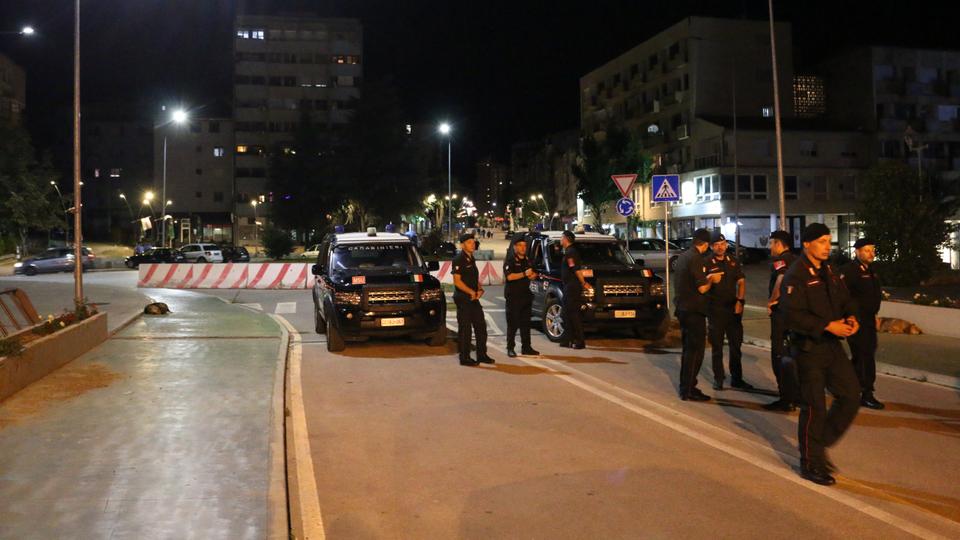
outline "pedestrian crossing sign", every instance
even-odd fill
[[[679,175],[654,175],[652,180],[653,198],[653,202],[680,202]]]

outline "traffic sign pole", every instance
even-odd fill
[[[663,203],[665,211],[664,232],[665,230],[665,277],[666,305],[669,318],[671,297],[670,290],[670,266],[669,243],[669,203]]]
[[[653,197],[653,201],[664,203],[665,264],[665,273],[666,301],[669,314],[671,297],[670,292],[670,270],[669,247],[669,217],[670,215],[669,204],[680,200],[680,188],[679,175],[654,175],[652,179]]]

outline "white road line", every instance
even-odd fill
[[[305,416],[301,371],[302,351],[300,334],[296,330],[284,317],[275,316],[289,331],[292,342],[289,353],[288,371],[289,375],[288,388],[290,399],[290,417],[293,440],[289,442],[293,445],[297,491],[303,529],[303,539],[308,540],[324,540],[325,535],[316,479]]]
[[[280,302],[276,304],[275,313],[278,314],[295,314],[297,311],[297,302]]]
[[[263,311],[262,305],[259,303],[241,303],[240,306],[260,311]]]
[[[504,296],[497,296],[496,299],[502,302],[505,302],[506,300]]]
[[[579,388],[675,431],[762,469],[792,483],[820,494],[906,532],[922,538],[944,538],[944,537],[917,524],[859,500],[836,489],[817,485],[803,479],[792,471],[781,466],[759,460],[754,456],[693,428],[685,426],[651,410],[627,401],[604,390],[599,387],[569,375],[556,375],[562,380]],[[597,381],[603,386],[632,396],[662,409],[663,405],[591,376],[565,363],[547,359],[537,360],[530,357],[520,357],[521,361],[535,367],[569,372]],[[702,424],[701,420],[675,409],[668,409],[676,417]],[[932,516],[942,523],[955,527],[957,523],[925,510],[925,515]],[[741,440],[748,440],[734,433],[723,431],[723,433]],[[505,354],[505,349],[498,345],[489,346]],[[777,454],[784,455],[774,450],[765,449]]]
[[[480,303],[484,308],[491,307],[497,305],[493,302],[484,298],[480,298]]]
[[[499,327],[491,315],[485,312],[485,319],[487,323],[488,329],[488,334],[492,335],[495,334],[501,335],[505,333],[499,328]]]

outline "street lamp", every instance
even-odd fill
[[[56,181],[50,181],[50,183],[55,189],[57,193],[61,208],[64,214],[65,224],[65,246],[69,245],[69,230],[70,232],[69,216],[66,208],[64,204],[62,194],[59,189],[58,185]]]
[[[166,201],[166,187],[167,165],[167,134],[165,130],[164,134],[163,147],[162,187],[162,199]],[[189,117],[188,113],[182,109],[177,109],[172,112],[170,121],[161,126],[165,126],[171,123],[175,125],[181,125],[187,121]],[[161,232],[161,241],[163,246],[166,247],[166,221],[164,217],[163,224],[163,229]],[[165,215],[165,206],[164,213]]]
[[[451,124],[444,122],[440,124],[438,129],[439,133],[447,138],[448,146],[448,231],[451,239],[453,238],[452,219],[452,200],[454,197],[452,194],[452,160],[451,155],[452,149]]]
[[[254,245],[255,253],[258,254],[258,231],[259,223],[257,215],[258,200],[251,200],[250,203],[253,208],[254,214]]]
[[[0,31],[0,34],[8,34],[6,35],[14,34],[24,36],[31,36],[35,34],[35,29],[28,25],[23,27],[19,30],[4,31]]]

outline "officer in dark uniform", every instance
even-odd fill
[[[856,259],[841,268],[841,273],[850,292],[857,304],[857,315],[861,326],[860,331],[847,339],[853,358],[853,363],[861,388],[861,405],[871,409],[882,410],[885,406],[874,397],[874,386],[876,378],[876,358],[878,321],[876,316],[879,310],[882,297],[881,282],[872,265],[875,258],[875,246],[872,240],[861,238],[854,243]]]
[[[539,352],[532,348],[530,334],[533,294],[530,289],[530,281],[537,276],[527,256],[527,245],[526,238],[519,234],[514,237],[512,248],[508,253],[503,265],[503,274],[506,282],[504,290],[506,305],[507,331],[507,355],[512,358],[517,356],[514,346],[516,334],[519,328],[521,339],[521,354],[530,355],[539,355]]]
[[[785,317],[791,356],[795,359],[798,368],[801,399],[801,409],[798,426],[799,447],[801,458],[801,476],[820,485],[832,485],[836,480],[829,474],[836,470],[826,455],[826,449],[837,442],[853,422],[859,407],[859,385],[853,367],[840,341],[856,334],[860,328],[856,315],[856,307],[840,273],[827,262],[831,248],[831,233],[824,224],[814,223],[806,227],[802,235],[804,254],[788,268],[781,285],[780,305]],[[834,400],[828,412],[825,405],[825,389],[830,390]]]
[[[561,266],[561,276],[563,283],[564,296],[562,320],[566,326],[565,341],[560,343],[560,347],[571,347],[575,349],[585,349],[585,341],[581,315],[581,307],[584,302],[583,291],[593,287],[585,280],[581,266],[582,262],[574,244],[576,237],[572,231],[563,231],[561,238],[561,245],[564,250]]]
[[[681,325],[683,347],[681,359],[679,393],[681,400],[706,401],[710,399],[697,388],[697,376],[702,365],[706,339],[706,320],[709,304],[706,294],[723,277],[718,273],[707,275],[704,254],[707,250],[711,234],[704,229],[697,229],[694,233],[692,246],[676,259],[676,300],[676,314]]]
[[[461,251],[453,261],[454,301],[457,307],[458,339],[459,360],[461,365],[475,366],[479,363],[494,363],[493,359],[489,358],[486,353],[486,341],[487,335],[486,324],[483,310],[479,300],[485,291],[479,284],[479,274],[474,256],[477,244],[473,234],[462,234],[459,239],[461,246]],[[471,326],[476,335],[477,360],[471,360],[470,355]]]
[[[726,255],[728,244],[723,234],[716,230],[711,237],[711,253],[706,258],[707,275],[718,273],[722,276],[720,282],[713,286],[707,294],[709,302],[708,311],[708,338],[711,346],[713,371],[715,380],[713,388],[722,391],[725,378],[723,358],[724,337],[729,343],[729,363],[732,387],[745,390],[753,389],[752,385],[743,380],[741,357],[741,346],[743,339],[742,317],[745,297],[745,276],[739,262]]]
[[[775,401],[763,406],[767,410],[788,412],[794,410],[794,406],[790,399],[785,399],[784,384],[781,378],[782,359],[784,354],[786,334],[784,317],[779,305],[780,285],[788,268],[796,258],[791,251],[793,243],[791,235],[787,231],[779,230],[771,233],[769,243],[770,253],[772,258],[767,307],[771,326],[771,360],[773,372],[777,381],[779,398]]]

